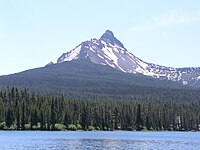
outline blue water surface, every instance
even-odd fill
[[[0,131],[0,150],[50,150],[48,149],[57,150],[130,150],[166,150],[200,150],[200,132],[143,132],[121,131],[60,131],[56,132],[50,131],[52,132],[44,131]]]

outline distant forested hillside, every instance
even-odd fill
[[[44,67],[25,71],[20,73],[0,77],[0,88],[13,87],[11,86],[17,87],[23,89],[25,88],[43,94],[48,94],[54,96],[58,96],[63,95],[66,97],[70,96],[79,99],[93,99],[97,98],[102,99],[122,99],[120,100],[145,99],[157,100],[166,99],[175,99],[171,95],[177,94],[175,100],[181,100],[182,98],[178,96],[180,92],[182,96],[186,92],[184,98],[187,99],[188,93],[192,92],[192,95],[196,95],[195,92],[191,91],[188,92],[184,91],[190,88],[183,86],[171,81],[165,80],[156,79],[137,74],[130,74],[121,72],[114,69],[108,66],[98,65],[85,60],[75,60],[70,62],[64,62],[59,64],[51,65]],[[183,91],[178,90],[183,88]]]

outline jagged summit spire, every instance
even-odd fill
[[[106,30],[106,32],[101,36],[100,40],[102,40],[110,43],[114,45],[115,44],[119,45],[120,47],[124,48],[123,44],[115,37],[112,31],[108,30]]]

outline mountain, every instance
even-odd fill
[[[110,66],[115,69],[119,70],[123,72],[128,73],[140,74],[163,80],[168,79],[166,80],[175,81],[181,83],[184,85],[187,85],[199,87],[200,85],[199,78],[200,80],[200,68],[176,68],[161,66],[156,64],[150,63],[148,63],[135,56],[125,48],[123,44],[115,37],[112,31],[107,30],[100,38],[101,39],[92,39],[89,41],[82,42],[82,43],[70,51],[66,53],[63,54],[58,58],[57,63],[61,63],[66,61],[70,61],[78,59],[84,59],[88,60],[93,63],[102,65],[106,65]]]
[[[52,95],[61,95],[74,97],[80,99],[111,99],[134,100],[161,101],[167,100],[179,101],[198,100],[199,94],[198,89],[187,86],[183,86],[182,83],[187,79],[188,85],[190,80],[195,74],[198,79],[198,68],[184,68],[176,69],[157,65],[145,62],[135,56],[127,50],[124,46],[114,35],[111,31],[107,31],[98,39],[91,39],[93,40],[83,42],[75,48],[59,57],[57,63],[51,62],[44,67],[32,69],[17,73],[0,77],[0,89],[14,86],[20,88],[27,88],[32,91],[36,91],[43,94]],[[198,80],[195,84],[190,84],[197,86]],[[183,81],[183,74],[185,75]],[[178,71],[179,75],[176,75]],[[165,77],[164,73],[167,74]],[[180,82],[173,82],[178,81]]]

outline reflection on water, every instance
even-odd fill
[[[130,150],[134,149],[139,150],[151,150],[157,149],[161,150],[166,149],[173,149],[175,150],[180,149],[191,150],[189,149],[196,150],[200,150],[200,133],[195,133],[187,132],[183,133],[177,132],[121,132],[123,131],[117,132],[36,132],[24,131],[26,132],[0,131],[0,150],[44,150],[50,150],[48,149],[57,150],[117,150]]]

